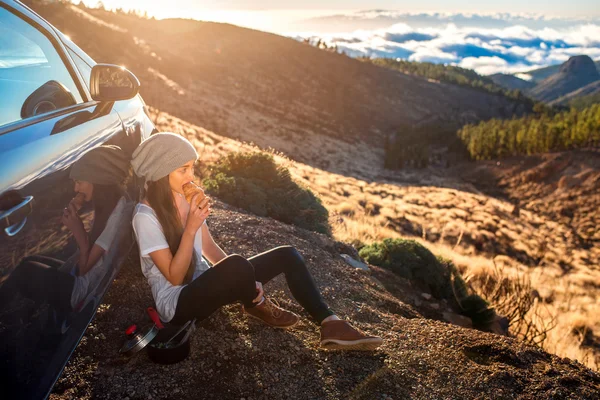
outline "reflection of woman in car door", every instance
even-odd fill
[[[127,195],[124,188],[124,182],[129,172],[129,161],[124,152],[117,146],[100,146],[86,153],[72,167],[70,176],[74,181],[74,190],[78,193],[63,211],[62,222],[71,231],[79,249],[79,254],[76,262],[63,262],[41,255],[26,256],[11,276],[12,286],[16,286],[25,296],[40,301],[47,301],[64,311],[81,309],[89,295],[94,293],[95,289],[107,272],[107,263],[103,263],[103,258],[117,234],[122,221]],[[83,222],[77,212],[85,202],[92,202],[94,207],[94,218],[92,227],[89,233],[85,230]]]
[[[103,231],[110,215],[118,204],[125,201],[124,197],[125,193],[123,184],[128,172],[129,162],[122,150],[116,146],[101,146],[90,151],[73,165],[70,176],[74,181],[75,198],[64,209],[62,219],[63,224],[72,232],[79,249],[79,259],[77,265],[78,275],[84,275],[94,266],[108,248],[106,240],[111,237]],[[94,209],[94,221],[89,235],[85,230],[83,222],[77,213],[83,204],[83,203],[93,201]]]
[[[64,210],[61,222],[72,232],[79,249],[79,257],[74,272],[78,275],[74,283],[71,299],[71,305],[75,310],[80,304],[95,288],[107,272],[103,257],[109,249],[112,242],[116,235],[126,201],[126,194],[124,188],[124,183],[129,171],[129,161],[124,152],[118,146],[100,146],[87,153],[77,162],[73,166],[70,176],[74,181],[74,190],[77,194]],[[84,202],[92,201],[94,206],[94,216],[93,225],[88,235],[85,230],[83,222],[77,212]]]

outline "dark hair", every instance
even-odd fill
[[[148,182],[147,197],[149,203],[155,212],[161,225],[169,247],[173,256],[175,255],[179,247],[183,233],[184,228],[179,217],[179,215],[169,183],[168,175],[156,181]],[[184,279],[184,283],[189,283],[192,279],[196,263],[194,250],[191,261]]]
[[[108,219],[115,208],[119,200],[123,196],[127,196],[125,189],[122,185],[107,185],[93,184],[93,194],[94,220],[92,228],[89,233],[90,243],[94,244],[105,228]]]

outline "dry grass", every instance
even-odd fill
[[[557,326],[557,318],[540,299],[539,295],[532,287],[531,282],[530,271],[518,272],[509,269],[502,264],[498,264],[493,260],[494,270],[480,271],[467,276],[466,280],[474,286],[475,290],[494,305],[495,309],[509,320],[509,330],[513,336],[517,337],[526,342],[543,347],[550,331]]]
[[[600,359],[592,349],[581,346],[581,335],[574,334],[570,321],[572,315],[583,315],[590,329],[600,332],[600,318],[595,310],[600,275],[590,260],[600,259],[600,252],[598,248],[581,249],[571,234],[569,227],[553,221],[542,215],[523,209],[519,218],[511,216],[512,204],[468,191],[430,186],[404,186],[375,182],[368,183],[354,178],[331,174],[303,165],[296,165],[296,178],[304,181],[323,198],[332,215],[331,221],[336,239],[354,243],[360,242],[367,243],[388,237],[415,236],[436,253],[454,260],[466,274],[493,276],[495,270],[494,261],[502,266],[504,273],[515,278],[511,284],[520,291],[512,300],[509,295],[502,300],[505,309],[510,311],[509,302],[515,300],[517,307],[512,329],[517,336],[542,345],[547,350],[559,355],[575,359],[598,370]],[[529,307],[518,307],[527,296],[526,289],[539,294],[540,299],[532,297]],[[323,174],[329,175],[337,190],[331,190],[323,178]],[[368,205],[378,204],[378,216],[370,215]],[[565,265],[569,265],[570,273],[564,274]],[[345,195],[338,194],[342,189]]]

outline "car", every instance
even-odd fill
[[[97,63],[57,29],[19,1],[0,0],[0,378],[1,397],[6,399],[29,398],[47,398],[99,307],[104,296],[134,245],[131,222],[134,206],[139,201],[142,185],[128,167],[131,155],[140,142],[156,131],[146,106],[139,94],[140,83],[132,73],[121,66]]]

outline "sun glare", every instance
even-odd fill
[[[169,2],[162,0],[104,0],[103,4],[106,9],[138,10],[142,12],[146,12],[149,17],[154,17],[158,19],[175,18],[189,18],[204,21],[227,23],[244,27],[278,33],[295,31],[295,25],[305,19],[340,12],[338,10],[240,10],[209,8],[193,1],[183,0],[173,0]],[[90,7],[96,7],[98,3],[96,0],[83,0],[83,3]]]

